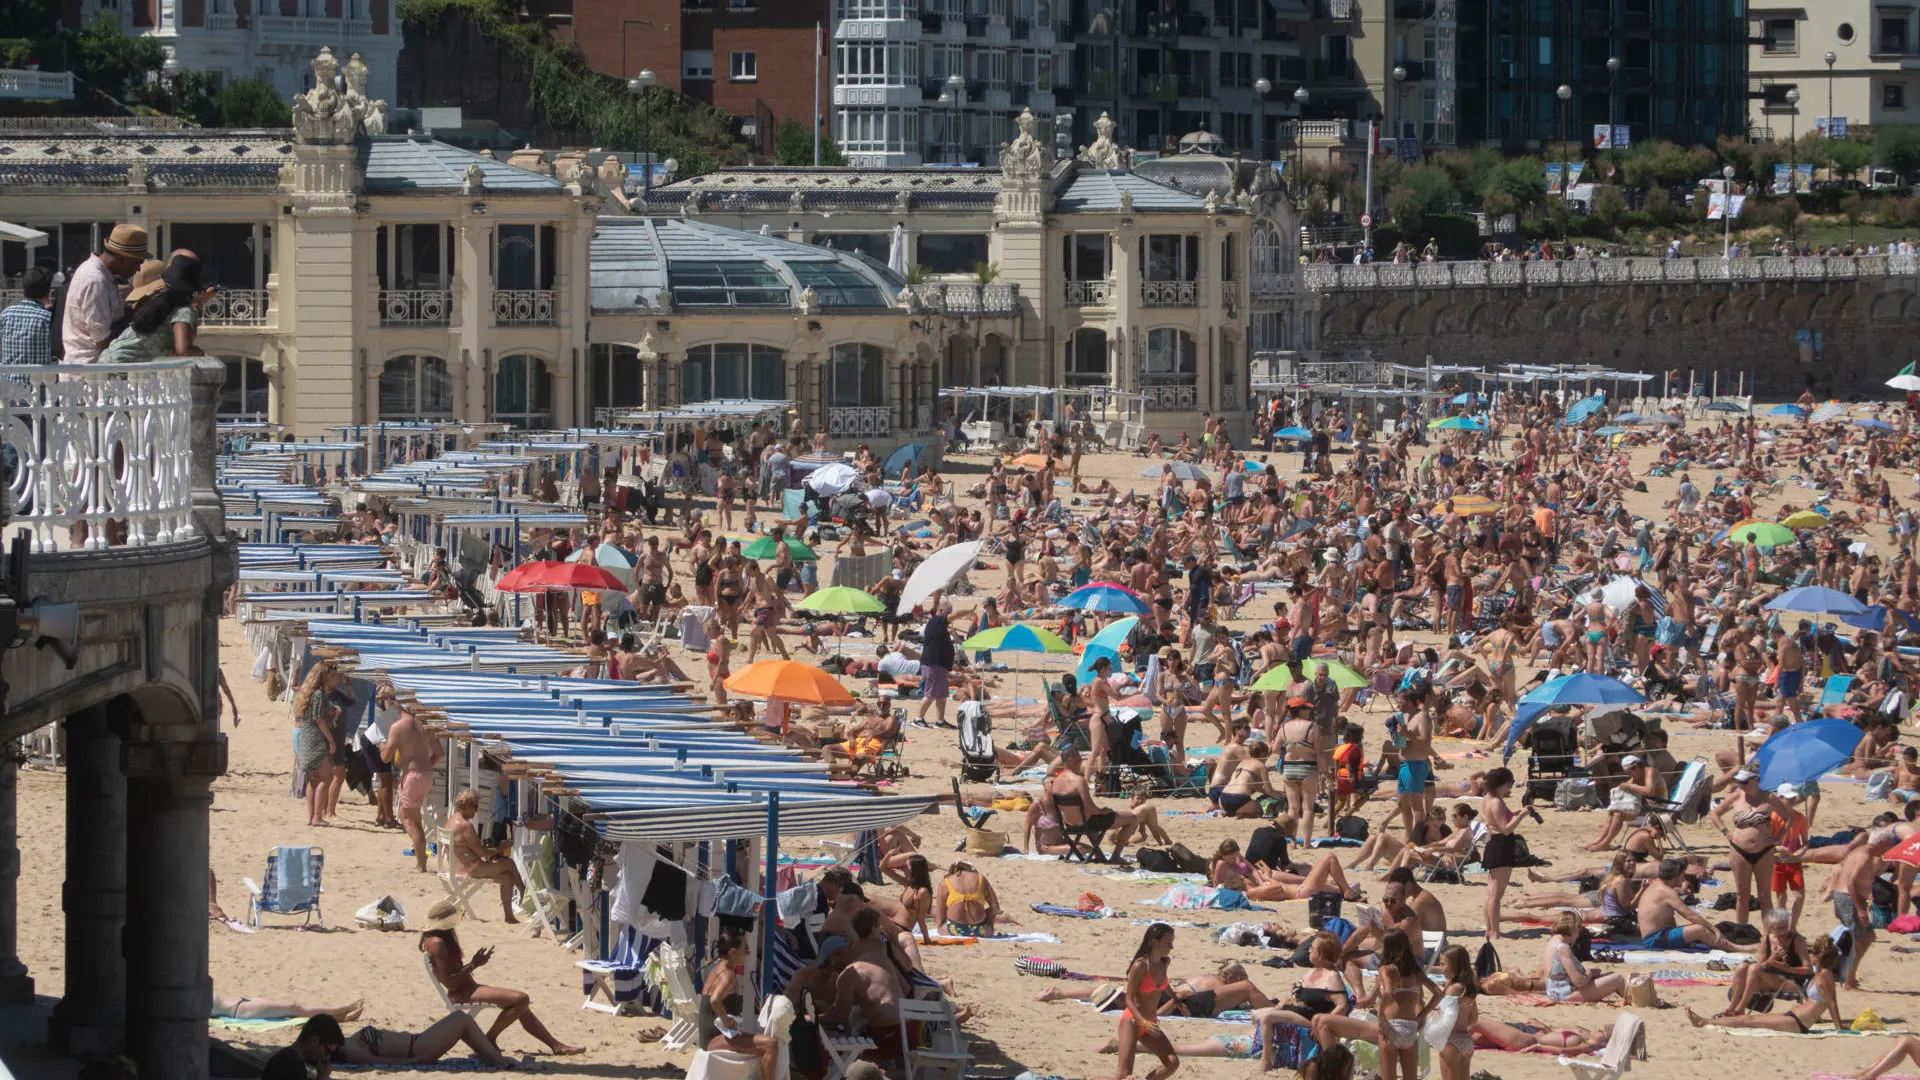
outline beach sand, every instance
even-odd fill
[[[317,844],[326,850],[325,932],[266,927],[247,935],[210,922],[213,984],[226,995],[327,1004],[367,998],[365,1022],[417,1032],[442,1014],[417,952],[417,934],[357,930],[352,911],[383,894],[398,896],[418,922],[442,892],[432,877],[413,874],[403,834],[372,827],[373,809],[352,791],[342,797],[340,825],[308,829],[302,804],[290,798],[289,707],[266,700],[236,623],[223,625],[221,659],[240,701],[241,723],[230,730],[230,771],[216,783],[211,829],[214,866],[225,911],[240,918],[248,905],[242,877],[260,878],[268,849],[279,844]],[[1092,1052],[1116,1031],[1115,1017],[1076,1003],[1037,1004],[1032,997],[1050,982],[1015,974],[1014,959],[1024,954],[1052,956],[1072,971],[1118,978],[1142,935],[1137,921],[1165,913],[1142,904],[1165,886],[1101,876],[1052,860],[1001,859],[983,864],[1005,908],[1026,929],[1055,934],[1059,945],[982,944],[924,949],[928,970],[952,978],[977,1015],[968,1025],[978,1075],[1011,1075],[1026,1069],[1069,1077],[1113,1076],[1114,1060]],[[636,1031],[664,1028],[665,1021],[583,1011],[575,955],[502,925],[491,890],[475,901],[482,918],[459,929],[468,953],[484,944],[498,950],[482,981],[525,989],[556,1036],[589,1048],[581,1058],[539,1057],[556,1076],[681,1076],[689,1057],[636,1041]],[[1689,1028],[1681,1009],[1641,1010],[1648,1025],[1649,1075],[1802,1077],[1861,1069],[1888,1047],[1884,1035],[1828,1039],[1746,1038]],[[58,996],[62,985],[63,776],[31,767],[20,778],[20,952],[42,994]],[[1840,996],[1845,1017],[1872,1007],[1894,1028],[1920,1028],[1920,968],[1882,938],[1863,969],[1868,992]],[[1175,942],[1174,975],[1209,973],[1220,959],[1241,958],[1265,992],[1284,998],[1300,973],[1257,966],[1272,953],[1211,943],[1203,930],[1181,927]],[[1574,850],[1597,836],[1605,814],[1545,811],[1546,824],[1522,827],[1533,851],[1561,869],[1602,865],[1604,858]],[[906,758],[915,774],[898,791],[946,792],[960,756],[953,732],[910,727]],[[1244,843],[1257,823],[1188,816],[1204,801],[1161,800],[1171,834],[1202,855],[1230,836]],[[1482,998],[1483,1014],[1505,1020],[1533,1019],[1553,1027],[1610,1028],[1618,1010],[1609,1006],[1524,1007],[1502,998]],[[1454,942],[1479,949],[1484,877],[1465,886],[1432,886],[1447,904]],[[1863,786],[1827,783],[1816,831],[1863,823],[1888,804],[1862,805]],[[1472,1066],[1512,1080],[1566,1076],[1551,1056],[1479,1052]],[[950,862],[962,833],[951,807],[913,822],[935,867]],[[1082,474],[1151,492],[1143,458],[1111,454],[1087,456]],[[1070,905],[1090,890],[1127,917],[1098,921],[1047,917],[1027,910],[1032,901]],[[1725,1006],[1724,986],[1661,988],[1662,998],[1710,1015]],[[1683,760],[1733,746],[1731,734],[1696,735],[1671,725],[1673,754]],[[1305,925],[1305,903],[1286,903],[1261,916],[1176,912],[1176,918],[1219,925],[1250,916]],[[1817,897],[1829,868],[1811,868],[1804,933],[1823,934],[1835,921]],[[1258,1068],[1247,1061],[1188,1059],[1179,1076],[1246,1076]],[[1653,478],[1629,508],[1658,519],[1678,480]],[[1498,948],[1509,969],[1530,970],[1538,965],[1542,939],[1503,941]],[[1178,1040],[1247,1032],[1248,1027],[1176,1020],[1167,1026]],[[1369,753],[1377,749],[1389,705],[1378,702],[1351,715],[1366,725]],[[293,1039],[287,1030],[220,1034],[238,1044],[271,1048]],[[965,488],[984,470],[984,458],[960,457],[943,469]],[[1722,860],[1727,849],[1704,824],[1685,830],[1689,841]],[[515,1056],[545,1049],[516,1029],[503,1036],[502,1048]],[[1271,598],[1249,603],[1236,627],[1249,629],[1270,617]],[[1037,697],[1040,684],[1029,659],[1020,692]],[[1770,512],[1784,500],[1806,505],[1809,492],[1794,490],[1764,504]],[[1019,814],[999,814],[991,825],[1019,835]],[[973,576],[977,586],[998,586],[1000,566]],[[1298,455],[1273,455],[1285,476],[1297,472]],[[1377,799],[1363,813],[1377,827],[1388,805]],[[1644,472],[1654,450],[1635,451],[1636,473]],[[1196,724],[1189,737],[1205,746],[1212,729]],[[1443,779],[1489,765],[1461,761]],[[1695,469],[1702,491],[1711,486],[1712,469]],[[1363,885],[1377,899],[1381,884],[1366,874]],[[787,849],[800,855],[816,849],[796,841]],[[1517,886],[1510,895],[1522,896],[1543,886]],[[997,735],[1002,745],[1013,737],[1003,722]],[[1010,675],[990,679],[1004,690]]]

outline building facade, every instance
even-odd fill
[[[574,42],[595,70],[627,80],[646,69],[655,73],[656,84],[720,108],[741,121],[747,136],[765,152],[771,152],[771,125],[785,118],[805,121],[813,112],[818,44],[831,18],[829,0],[598,0],[568,4],[572,13],[553,20]],[[817,62],[823,114],[830,58],[821,54]]]
[[[1747,23],[1740,0],[1650,0],[1458,0],[1459,93],[1458,133],[1461,143],[1489,143],[1512,149],[1536,148],[1560,138],[1591,142],[1596,125],[1626,126],[1633,141],[1667,140],[1684,145],[1713,145],[1719,136],[1747,134]]]
[[[1920,123],[1920,10],[1911,4],[1876,3],[1868,0],[1821,0],[1817,3],[1752,5],[1748,9],[1749,123],[1776,138],[1787,138],[1791,130],[1823,130],[1826,117],[1842,117],[1850,128]],[[1790,90],[1799,91],[1797,106],[1786,99]]]
[[[67,23],[75,29],[104,15],[117,19],[128,33],[158,39],[180,70],[209,72],[219,81],[259,76],[290,98],[312,86],[309,60],[324,46],[342,59],[358,53],[369,70],[368,97],[395,100],[396,66],[402,39],[392,0],[83,0],[68,2]]]

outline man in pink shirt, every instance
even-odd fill
[[[121,282],[131,278],[149,256],[148,232],[137,225],[121,224],[113,228],[101,251],[85,261],[75,271],[67,289],[62,318],[62,364],[81,364],[98,362],[101,353],[121,328],[126,310]]]

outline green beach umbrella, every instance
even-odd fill
[[[1319,664],[1326,664],[1330,679],[1340,690],[1364,688],[1370,685],[1367,679],[1346,665],[1334,660],[1310,660],[1282,665],[1265,673],[1251,684],[1250,689],[1262,691],[1284,692],[1295,682],[1307,682],[1312,680]]]
[[[1770,522],[1754,522],[1741,525],[1729,531],[1726,538],[1736,543],[1745,543],[1750,540],[1760,547],[1774,547],[1793,544],[1797,540],[1794,532],[1788,527]]]
[[[1074,652],[1072,646],[1055,634],[1040,627],[1015,623],[985,630],[973,635],[961,643],[961,648],[975,651],[990,650],[1065,654]],[[1010,694],[1018,702],[1017,690],[1020,671],[1016,664],[1013,673],[1013,684]]]
[[[774,540],[770,533],[759,537],[743,548],[742,554],[747,558],[758,559],[767,559],[776,558],[777,552]],[[813,549],[799,540],[789,537],[784,541],[793,559],[797,561],[813,561],[819,558]]]
[[[877,613],[885,611],[885,606],[878,598],[863,590],[847,587],[828,587],[816,591],[793,605],[798,609],[826,613]]]

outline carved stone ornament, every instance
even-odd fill
[[[1204,201],[1205,212],[1209,214],[1217,213],[1220,207],[1221,200],[1217,191],[1210,190],[1207,194]]]
[[[1123,189],[1119,194],[1118,202],[1119,206],[1119,212],[1124,213],[1130,213],[1134,210],[1133,203],[1133,199],[1131,191]]]
[[[818,313],[820,306],[819,295],[812,286],[806,286],[801,291],[798,298],[799,306],[804,314],[812,315]]]
[[[292,108],[292,117],[297,142],[318,145],[337,145],[351,142],[356,135],[356,122],[346,98],[335,88],[340,66],[329,48],[323,46],[311,63],[314,77],[314,87],[296,96]]]
[[[1105,111],[1095,121],[1096,140],[1080,150],[1079,159],[1100,169],[1112,170],[1122,168],[1123,156],[1121,149],[1112,137],[1117,125]]]
[[[1038,180],[1044,175],[1047,158],[1046,149],[1033,133],[1037,121],[1030,109],[1024,109],[1017,119],[1020,134],[1012,143],[1004,145],[1001,149],[1001,166],[1004,176],[1009,180]]]
[[[610,191],[619,191],[623,189],[627,173],[617,158],[609,154],[601,163],[598,170],[598,176],[601,187]]]
[[[485,189],[484,172],[478,161],[469,163],[464,173],[462,189],[464,194],[472,195],[483,193]]]

